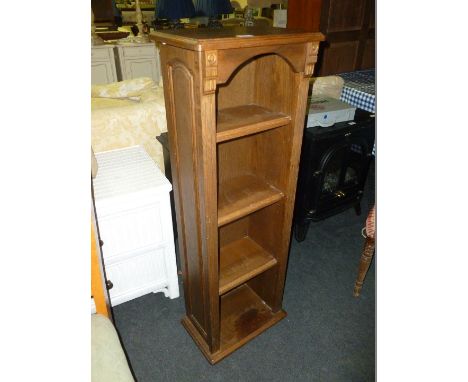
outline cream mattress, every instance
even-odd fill
[[[143,78],[104,85],[96,85],[92,86],[91,110],[91,123],[92,127],[91,131],[92,147],[95,153],[137,145],[143,146],[148,153],[160,168],[164,171],[164,164],[161,145],[155,138],[167,130],[163,86],[155,84],[150,78]]]

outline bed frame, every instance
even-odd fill
[[[96,308],[96,312],[112,319],[112,314],[110,306],[108,291],[107,292],[104,270],[101,248],[99,244],[99,238],[95,212],[94,207],[94,203],[92,200],[91,209],[91,294],[94,299]]]

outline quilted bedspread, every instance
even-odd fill
[[[92,147],[95,153],[137,145],[143,146],[148,153],[160,168],[164,171],[164,164],[161,145],[155,138],[167,130],[164,97],[162,85],[158,85],[148,78],[139,78],[105,85],[93,85],[91,101],[91,127]]]

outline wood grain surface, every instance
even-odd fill
[[[183,270],[186,313],[182,323],[209,362],[216,363],[286,316],[281,306],[288,258],[292,217],[309,81],[317,58],[319,42],[324,36],[318,33],[305,33],[282,29],[248,28],[226,28],[222,30],[185,30],[156,32],[150,36],[160,47],[165,96],[179,244]]]

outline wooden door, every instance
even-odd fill
[[[300,28],[306,30],[306,31],[317,32],[320,30],[320,20],[321,14],[322,0],[289,0],[288,4],[287,23],[287,28]]]
[[[317,64],[317,75],[322,76],[375,67],[375,0],[288,0],[288,28],[299,28],[313,32],[320,31],[326,35],[326,42],[322,43],[321,50]]]
[[[375,67],[375,50],[374,46],[375,42],[374,36],[375,32],[375,19],[374,15],[375,9],[375,0],[323,0],[321,12],[321,18],[320,29],[326,36],[326,42],[323,47],[321,59],[318,66],[319,75],[323,76],[352,71],[367,68]]]

